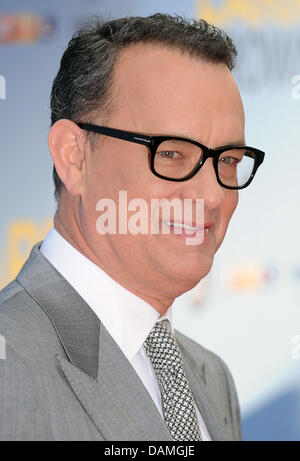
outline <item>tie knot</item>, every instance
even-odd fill
[[[164,320],[157,322],[148,336],[144,344],[144,348],[147,355],[151,361],[155,372],[159,373],[159,371],[170,372],[172,373],[182,365],[181,355],[174,337],[169,320],[165,319]]]

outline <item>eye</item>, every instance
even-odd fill
[[[162,151],[157,153],[163,158],[172,159],[177,158],[181,155],[176,151]]]
[[[239,159],[232,157],[228,156],[226,157],[222,157],[220,160],[221,162],[226,164],[229,165],[235,164],[239,163],[241,159]]]

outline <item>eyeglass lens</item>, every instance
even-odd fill
[[[186,141],[172,139],[161,142],[156,151],[154,159],[154,168],[157,173],[167,178],[174,179],[181,179],[189,175],[195,168],[198,163],[203,157],[203,151],[200,147]],[[236,148],[225,151],[220,155],[217,163],[218,175],[220,180],[224,185],[232,187],[241,187],[249,181],[255,165],[255,154],[248,149],[240,148]]]

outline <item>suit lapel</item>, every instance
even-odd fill
[[[47,260],[41,253],[39,249],[42,242],[38,242],[33,248],[29,258],[18,275],[17,280],[34,300],[39,304],[51,321],[65,351],[68,360],[60,355],[57,356],[58,362],[69,384],[82,405],[93,421],[104,438],[108,440],[172,440],[163,420],[145,387],[127,359],[92,310],[72,287]]]
[[[226,441],[233,440],[233,437],[222,414],[215,404],[211,394],[207,388],[205,380],[205,364],[195,360],[188,353],[185,348],[183,348],[180,342],[180,335],[177,331],[177,341],[182,353],[186,375],[193,395],[198,408],[205,423],[208,431],[213,441]],[[197,363],[197,367],[195,367],[195,363]]]
[[[163,420],[160,415],[147,391],[129,362],[108,333],[102,324],[100,330],[99,355],[99,370],[97,379],[92,379],[62,357],[57,357],[61,367],[72,388],[87,412],[105,439],[114,441],[145,440],[172,440]]]
[[[92,377],[97,377],[98,369],[99,334],[100,322],[97,316],[75,290],[50,263],[42,254],[39,249],[41,242],[38,242],[33,248],[29,258],[24,265],[17,277],[17,281],[40,306],[49,318],[71,363],[80,368],[86,373]]]
[[[196,378],[193,371],[191,370],[189,366],[186,366],[186,374],[193,394],[197,405],[200,412],[204,420],[209,433],[212,439],[216,441],[221,441],[232,440],[232,434],[228,430],[226,423],[225,425],[224,417],[219,411],[210,397]]]

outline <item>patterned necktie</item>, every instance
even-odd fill
[[[144,349],[151,362],[157,378],[161,392],[164,418],[167,426],[174,440],[181,441],[201,441],[201,433],[199,427],[193,398],[184,370],[181,354],[175,340],[169,321],[166,319],[157,322],[144,343]]]

